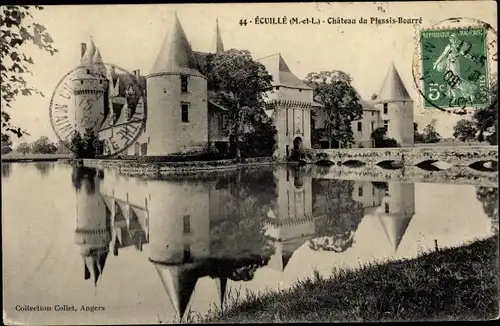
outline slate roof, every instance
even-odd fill
[[[399,101],[412,101],[412,100],[394,64],[391,65],[387,73],[381,88],[376,99],[376,103],[390,102]]]
[[[157,73],[168,72],[187,73],[185,74],[200,75],[197,60],[193,52],[190,44],[179,20],[175,14],[173,27],[169,31],[162,44],[159,52],[150,73],[152,74]]]
[[[278,53],[262,58],[256,60],[263,64],[266,68],[269,74],[273,75],[273,79],[272,86],[281,86],[300,89],[310,90],[311,88],[307,85],[300,79],[292,73],[288,66],[283,58],[280,53]]]

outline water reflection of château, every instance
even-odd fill
[[[414,184],[393,184],[312,178],[304,167],[284,168],[260,168],[256,170],[242,170],[220,173],[207,173],[190,177],[169,177],[164,180],[144,180],[126,177],[108,170],[104,179],[99,178],[95,170],[82,168],[73,170],[73,181],[78,190],[78,214],[77,239],[85,264],[85,279],[92,277],[96,284],[110,249],[116,257],[122,248],[133,247],[147,252],[150,263],[154,265],[170,300],[181,317],[184,313],[199,278],[210,276],[216,283],[220,294],[219,305],[223,304],[227,281],[250,281],[259,267],[267,266],[283,273],[294,252],[306,243],[310,248],[343,252],[352,245],[354,233],[364,215],[377,215],[395,251],[415,211]]]

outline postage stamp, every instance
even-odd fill
[[[413,70],[416,86],[421,94],[422,108],[426,111],[437,109],[450,112],[461,113],[473,109],[487,107],[491,102],[491,85],[496,77],[496,69],[492,65],[497,61],[496,40],[496,32],[490,25],[475,19],[465,18],[451,18],[428,28],[421,28],[418,33],[417,48],[418,57],[414,62]]]

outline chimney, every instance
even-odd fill
[[[140,70],[138,69],[136,70],[134,70],[134,74],[137,79],[140,77]]]
[[[112,65],[111,64],[110,71],[111,76],[114,76],[115,74],[115,67],[116,66]]]
[[[86,43],[81,43],[81,59],[84,55],[86,50]]]

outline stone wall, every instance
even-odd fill
[[[412,166],[431,161],[438,161],[445,162],[454,166],[468,166],[473,163],[484,161],[498,161],[498,148],[495,146],[467,146],[463,147],[431,147],[381,148],[372,149],[364,148],[340,149],[318,149],[312,150],[312,163],[320,161],[329,161],[339,165],[351,161],[357,161],[369,165],[374,165],[386,161],[394,161],[402,163],[405,166]]]
[[[276,164],[276,161],[269,157],[263,157],[259,158],[251,158],[243,159],[242,162],[236,162],[234,159],[211,161],[181,162],[147,163],[138,162],[134,160],[92,159],[83,159],[83,165],[87,167],[104,168],[114,169],[126,175],[158,175],[180,173],[187,172],[206,171],[223,170],[233,168],[237,168],[245,166],[260,165],[268,165]]]

